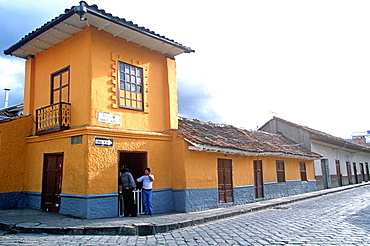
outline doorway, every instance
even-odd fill
[[[336,170],[338,182],[338,186],[342,186],[343,185],[342,182],[342,177],[340,165],[340,161],[339,160],[335,160],[336,166]]]
[[[128,168],[131,173],[132,174],[134,179],[136,179],[142,176],[145,168],[147,167],[147,152],[141,151],[119,151],[119,165],[118,169],[124,168]]]
[[[366,177],[365,176],[364,164],[362,163],[360,163],[360,170],[361,174],[360,183],[365,181]]]
[[[42,188],[41,205],[41,209],[45,211],[54,212],[60,212],[60,203],[61,201],[60,196],[62,188],[62,181],[63,163],[64,153],[56,153],[54,154],[44,154],[44,164],[43,173]]]
[[[322,159],[321,162],[322,175],[323,183],[323,187],[324,189],[331,188],[331,185],[330,174],[328,160],[326,159]]]
[[[359,183],[357,171],[357,167],[355,162],[353,162],[354,176],[355,180],[355,184],[358,184]]]
[[[219,203],[226,203],[233,202],[233,194],[232,173],[232,161],[229,159],[218,159],[218,187]]]
[[[255,160],[253,161],[254,169],[254,188],[255,198],[263,198],[264,196],[263,178],[262,165],[262,160]]]
[[[353,184],[352,175],[350,162],[346,162],[347,169],[348,181],[349,184]]]
[[[118,162],[118,178],[120,175],[120,170],[127,167],[129,171],[132,175],[135,180],[143,175],[144,170],[147,166],[147,152],[141,151],[119,151]],[[118,181],[118,194],[119,192],[118,201],[118,205],[119,209],[118,216],[124,216],[123,210],[124,206],[123,200],[123,196],[121,184],[121,179],[119,177]],[[141,192],[142,191],[138,190],[134,192],[135,201],[137,208],[138,215],[142,212],[142,203]],[[142,188],[142,183],[136,183],[137,190]]]

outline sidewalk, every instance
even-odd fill
[[[78,235],[152,235],[158,233],[162,233],[186,227],[203,224],[208,222],[239,215],[254,211],[266,209],[298,201],[355,188],[370,184],[370,183],[360,183],[362,184],[351,185],[323,190],[292,196],[246,204],[195,212],[183,213],[175,213],[155,214],[151,216],[145,215],[138,217],[121,217],[102,219],[87,219],[75,218],[56,213],[52,213],[33,209],[18,209],[0,210],[0,230],[8,231],[8,233],[44,233],[55,234]]]

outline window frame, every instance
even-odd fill
[[[277,181],[279,183],[286,183],[285,170],[285,166],[284,161],[280,160],[276,160],[276,165]]]
[[[306,163],[304,162],[299,162],[300,167],[300,171],[301,181],[303,181],[301,182],[308,181],[307,176],[307,170]]]
[[[118,60],[118,106],[121,108],[131,109],[139,111],[144,111],[144,68],[140,67],[124,62]],[[129,72],[126,72],[126,67],[129,67]],[[136,82],[131,82],[134,77]],[[126,89],[126,86],[129,87],[129,90]],[[129,97],[125,94],[129,93]],[[141,94],[141,101],[139,97],[139,96]],[[124,104],[120,103],[124,100]],[[129,101],[130,105],[126,105]],[[132,106],[136,103],[136,107]],[[137,107],[140,103],[141,107]],[[134,85],[135,90],[132,89]],[[134,68],[134,74],[132,72]],[[133,98],[134,95],[137,98]],[[123,66],[123,70],[121,69]],[[122,85],[123,82],[123,87]]]
[[[55,72],[51,73],[50,78],[50,105],[62,102],[64,102],[63,100],[63,96],[62,92],[64,88],[67,88],[67,101],[64,103],[70,103],[70,66],[67,66]],[[54,78],[58,77],[59,76],[60,78],[59,83],[59,87],[53,87],[55,86],[54,82]],[[65,73],[67,73],[67,83],[63,84],[63,80],[62,80],[64,72]],[[55,91],[59,91],[59,96],[58,100],[55,100],[54,95]]]

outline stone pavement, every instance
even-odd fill
[[[72,235],[152,235],[166,232],[182,228],[201,224],[221,219],[278,206],[294,202],[324,195],[330,193],[338,192],[370,184],[370,183],[360,183],[362,184],[351,185],[323,190],[287,197],[234,206],[195,212],[183,213],[175,213],[155,214],[151,216],[145,215],[138,217],[121,217],[101,219],[87,219],[75,218],[56,213],[45,212],[41,210],[29,209],[18,209],[0,210],[0,229],[9,233],[42,233]]]

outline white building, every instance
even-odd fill
[[[356,141],[356,142],[333,136],[329,134],[290,122],[274,116],[273,118],[262,126],[259,130],[282,135],[290,139],[312,151],[322,155],[321,160],[315,160],[315,172],[317,189],[322,189],[369,181],[370,146],[364,141]]]

